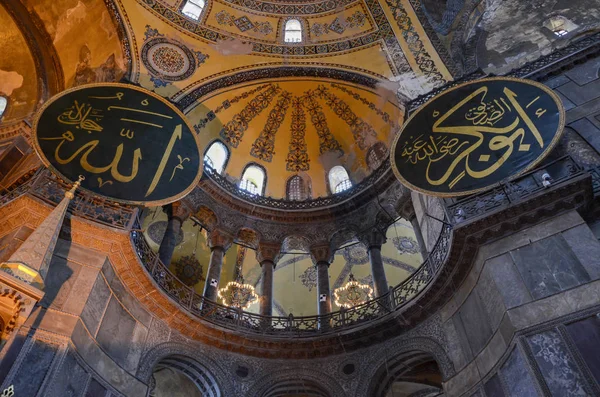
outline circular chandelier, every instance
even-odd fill
[[[225,287],[218,290],[217,293],[218,297],[225,306],[238,308],[242,310],[246,309],[259,298],[253,286],[249,284],[245,284],[242,276],[238,276],[237,280],[229,282]]]
[[[355,279],[353,274],[351,272],[348,282],[341,287],[334,290],[335,303],[340,307],[349,308],[362,304],[373,298],[373,289],[369,286],[365,284],[361,284]]]

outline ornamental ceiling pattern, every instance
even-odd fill
[[[187,114],[201,139],[207,145],[216,139],[226,144],[231,153],[225,172],[230,177],[240,179],[246,165],[251,162],[257,163],[266,169],[268,178],[266,194],[275,197],[285,197],[285,181],[301,171],[304,180],[310,182],[313,197],[329,195],[325,172],[334,165],[342,164],[346,167],[353,181],[357,182],[369,174],[387,154],[388,147],[400,124],[403,113],[398,106],[373,92],[360,87],[317,79],[285,79],[272,83],[251,85],[218,93],[206,99]]]

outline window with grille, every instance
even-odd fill
[[[298,43],[302,41],[302,26],[300,21],[295,19],[291,19],[286,22],[284,32],[284,42],[289,43]]]
[[[264,193],[266,175],[264,170],[260,167],[256,165],[250,165],[245,168],[239,188],[248,192],[252,194],[261,195]]]
[[[287,199],[292,200],[299,201],[307,199],[306,189],[302,177],[297,175],[292,177],[288,180],[287,187]]]
[[[344,167],[340,166],[335,166],[330,170],[328,175],[329,179],[330,190],[334,193],[339,193],[348,189],[352,187],[352,184],[350,180],[347,172]]]
[[[387,148],[383,142],[377,142],[368,149],[366,157],[367,166],[372,170],[374,170],[378,168],[387,156],[388,152]]]
[[[205,5],[205,0],[187,0],[181,11],[183,14],[192,19],[199,20],[200,16]]]
[[[219,141],[213,142],[205,153],[204,159],[205,165],[213,169],[220,174],[223,172],[229,156],[229,152],[227,148],[223,143]]]

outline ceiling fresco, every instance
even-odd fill
[[[297,316],[317,315],[316,270],[308,253],[290,249],[288,253],[284,253],[277,263],[274,275],[274,315],[286,316],[292,313]],[[182,231],[178,237],[170,269],[181,280],[194,289],[197,293],[202,294],[204,287],[210,255],[206,240],[206,232],[189,220],[183,223]],[[420,250],[410,222],[400,219],[388,228],[386,235],[387,241],[382,247],[382,256],[388,284],[394,286],[400,283],[418,269],[422,262]],[[372,286],[372,280],[369,259],[366,246],[355,241],[348,241],[342,249],[337,250],[329,269],[331,291],[347,282],[351,272],[361,282]],[[256,259],[256,252],[251,248],[238,244],[233,244],[226,253],[219,288],[223,288],[230,281],[236,280],[236,266],[241,266],[244,281],[254,286],[258,292],[261,288],[261,268]],[[157,252],[166,227],[167,216],[159,209],[155,209],[146,217],[142,227],[146,239],[152,248]],[[249,307],[247,311],[259,313],[258,302]],[[238,236],[238,241],[250,242],[249,236]],[[340,309],[333,304],[334,311]]]
[[[266,194],[273,197],[285,197],[285,182],[290,176],[302,173],[303,178],[308,178],[312,187],[312,197],[327,196],[329,192],[326,182],[326,171],[336,165],[341,164],[345,166],[354,182],[358,182],[379,166],[380,162],[387,156],[388,148],[403,116],[403,111],[396,103],[362,87],[340,82],[303,78],[290,78],[271,83],[267,82],[247,85],[213,94],[186,115],[193,121],[202,143],[207,146],[216,139],[227,144],[231,153],[225,172],[234,179],[240,179],[246,165],[252,161],[265,167],[268,177]]]

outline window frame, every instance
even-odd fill
[[[264,198],[268,179],[266,170],[263,166],[259,164],[254,162],[251,162],[246,165],[242,171],[240,179],[240,181],[237,186],[241,190],[250,194],[253,194],[248,191],[242,188],[241,186],[244,180],[244,176],[248,168],[252,167],[256,167],[260,169],[262,171],[264,179],[263,180],[263,184],[258,195],[263,196]],[[250,182],[254,184],[251,180]]]
[[[6,102],[5,108],[4,109],[0,115],[0,123],[4,117],[5,117],[9,110],[10,101],[8,96],[2,95],[0,95],[0,98],[3,98]]]
[[[185,17],[186,18],[193,21],[200,22],[202,19],[208,4],[208,0],[183,0],[180,5],[179,8],[179,13]],[[188,3],[190,3],[194,5],[195,6],[200,8],[200,12],[198,18],[194,18],[191,16],[185,13],[183,10]],[[196,2],[203,2],[205,6],[201,7],[196,3]]]
[[[286,182],[286,199],[290,201],[304,201],[310,198],[309,192],[308,191],[308,187],[303,177],[297,174],[290,176]],[[300,186],[300,190],[299,194],[300,198],[296,199],[290,197],[291,189],[291,185],[294,180],[299,180]]]
[[[327,183],[331,195],[336,194],[343,193],[343,192],[351,189],[354,185],[353,181],[350,177],[350,175],[345,167],[341,165],[336,165],[331,168],[327,173]],[[345,173],[347,178],[339,181],[335,186],[332,185],[331,174],[332,171],[338,167],[344,170]],[[345,189],[338,192],[336,192],[336,187],[347,181],[348,181],[350,185],[349,187]]]
[[[301,46],[305,45],[308,41],[307,25],[306,21],[302,18],[297,16],[289,16],[282,20],[280,32],[281,36],[280,42],[285,45],[294,46]],[[292,20],[299,21],[301,29],[300,31],[301,41],[297,42],[286,42],[285,40],[287,23]]]
[[[226,157],[222,167],[222,171],[218,172],[221,176],[222,175],[224,174],[230,158],[231,156],[231,152],[228,147],[225,143],[218,139],[216,139],[211,142],[210,143],[205,150],[203,156],[203,160],[206,167],[206,159],[208,151],[212,148],[213,145],[218,144],[222,145],[225,149],[226,153]]]

